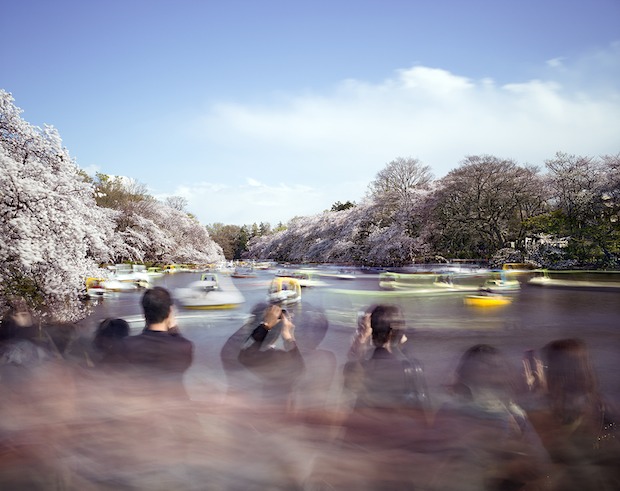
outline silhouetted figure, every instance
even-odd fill
[[[429,442],[429,450],[435,452],[435,461],[428,467],[428,489],[487,490],[491,491],[529,489],[546,489],[549,459],[529,421],[525,412],[515,401],[516,374],[503,355],[497,348],[486,344],[477,344],[465,351],[458,364],[452,389],[453,400],[440,408],[435,418],[433,428],[433,443]]]
[[[92,486],[108,489],[192,489],[194,476],[189,473],[193,451],[205,445],[201,426],[184,384],[184,374],[193,362],[193,343],[181,335],[177,327],[172,298],[167,289],[155,287],[143,293],[141,302],[146,324],[141,334],[117,338],[117,334],[124,334],[126,326],[122,321],[103,322],[95,342],[104,349],[115,350],[104,354],[113,356],[114,362],[91,376],[101,383],[84,393],[90,402],[90,419],[86,419],[75,439],[75,453],[84,463],[79,474]],[[209,488],[208,482],[204,480],[203,487]]]
[[[40,330],[24,299],[12,299],[9,310],[0,323],[0,489],[31,490],[57,489],[65,485],[69,470],[59,451],[64,446],[67,427],[73,422],[76,416],[74,375],[58,350],[52,352],[48,347],[53,343],[42,342],[39,333],[47,334],[45,330]]]
[[[600,392],[596,375],[591,364],[588,350],[585,342],[579,339],[559,339],[546,344],[541,350],[541,357],[524,360],[528,385],[538,394],[538,398],[528,408],[528,414],[556,466],[553,481],[553,490],[579,490],[588,489],[605,490],[620,489],[620,455],[617,414]]]
[[[401,348],[406,339],[404,332],[405,325],[400,309],[391,305],[378,305],[370,308],[360,319],[356,336],[349,352],[349,360],[343,369],[345,389],[353,394],[355,400],[351,411],[342,421],[342,437],[317,460],[308,481],[308,489],[345,489],[370,490],[415,489],[416,479],[409,462],[421,460],[427,429],[428,395],[421,365],[416,359],[406,355]]]
[[[291,403],[291,398],[296,385],[304,370],[304,362],[294,337],[295,326],[287,312],[278,305],[270,305],[265,309],[262,320],[251,333],[242,347],[238,356],[239,362],[258,376],[264,400],[271,404],[279,405],[283,408],[288,408]]]
[[[96,365],[105,365],[122,363],[124,359],[123,354],[123,340],[130,334],[130,326],[126,320],[119,318],[105,318],[98,326],[93,339],[93,346],[100,357],[96,360]]]
[[[407,340],[405,333],[405,323],[399,308],[392,305],[378,305],[370,308],[359,320],[357,332],[348,355],[349,361],[344,367],[345,386],[356,394],[356,407],[385,407],[397,408],[401,407],[416,408],[424,412],[429,411],[429,397],[421,363],[403,349]]]

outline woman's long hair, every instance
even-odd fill
[[[596,417],[600,409],[601,399],[596,376],[590,362],[589,354],[585,342],[579,339],[561,339],[550,342],[542,348],[542,356],[544,365],[549,398],[554,416],[563,424],[570,424],[582,416]]]
[[[483,390],[493,392],[501,399],[508,401],[512,399],[515,387],[515,376],[506,359],[499,349],[487,344],[477,344],[466,350],[461,357],[455,373],[455,382],[452,388],[455,393],[466,400],[473,400],[476,392]]]

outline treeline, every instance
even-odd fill
[[[0,89],[0,280],[0,315],[15,297],[24,297],[35,311],[55,316],[59,320],[72,320],[84,314],[78,297],[87,276],[99,276],[101,263],[135,262],[148,263],[209,263],[225,259],[222,250],[209,236],[206,228],[184,210],[185,202],[180,198],[171,198],[162,202],[147,194],[144,187],[130,180],[99,174],[93,179],[80,170],[63,146],[57,131],[51,127],[38,128],[24,121],[10,94]]]
[[[222,249],[224,255],[227,260],[238,260],[243,259],[247,256],[248,244],[252,239],[279,232],[287,228],[280,222],[273,230],[270,223],[262,222],[260,224],[244,225],[241,226],[221,223],[217,222],[206,226],[210,236]]]
[[[378,172],[363,201],[357,205],[336,203],[331,210],[311,217],[298,217],[289,222],[285,230],[254,238],[249,242],[247,256],[284,262],[334,262],[361,265],[401,265],[441,258],[479,258],[498,263],[510,261],[531,261],[543,267],[586,267],[618,269],[620,248],[620,155],[596,157],[580,156],[559,153],[543,163],[544,172],[539,166],[517,164],[514,160],[487,155],[468,156],[443,178],[435,180],[428,166],[413,158],[397,158]]]

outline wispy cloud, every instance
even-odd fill
[[[555,68],[559,68],[563,67],[563,63],[564,59],[563,57],[557,57],[547,61],[547,65],[550,67]]]
[[[619,152],[618,134],[620,130],[620,46],[616,43],[609,48],[572,61],[559,57],[547,62],[549,73],[541,66],[541,78],[499,85],[489,78],[474,80],[442,69],[420,66],[395,71],[393,76],[377,83],[351,79],[340,82],[330,92],[266,95],[264,104],[218,103],[197,121],[194,131],[203,134],[212,154],[242,175],[255,175],[243,184],[218,188],[208,183],[187,184],[183,192],[202,219],[210,222],[208,209],[218,205],[220,221],[239,222],[235,217],[256,217],[252,221],[278,216],[285,220],[295,215],[318,213],[334,202],[360,199],[373,176],[394,157],[414,157],[431,166],[438,178],[453,169],[466,155],[486,153],[539,165],[559,151],[592,156]],[[258,169],[264,169],[264,175],[256,175]],[[219,200],[210,200],[214,193]]]

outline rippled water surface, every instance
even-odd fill
[[[445,397],[444,389],[461,353],[471,345],[482,342],[496,345],[504,351],[518,370],[523,350],[536,349],[553,339],[568,337],[581,337],[587,342],[604,391],[615,400],[620,399],[620,369],[617,361],[620,357],[620,291],[592,291],[584,289],[550,288],[524,285],[518,293],[511,294],[512,302],[508,305],[496,307],[470,307],[462,302],[465,294],[439,291],[433,293],[423,292],[387,293],[379,289],[377,275],[359,275],[354,281],[325,278],[325,287],[304,288],[301,306],[291,309],[297,318],[296,327],[298,335],[305,327],[299,323],[306,311],[324,312],[329,320],[329,329],[319,348],[335,353],[340,364],[344,363],[359,312],[376,303],[391,303],[399,305],[405,313],[410,341],[419,360],[423,363],[431,391],[437,404]],[[214,391],[226,392],[228,382],[222,367],[221,351],[226,342],[248,318],[254,305],[264,301],[273,272],[264,271],[255,278],[232,279],[247,299],[239,309],[218,311],[194,311],[178,310],[179,325],[184,335],[196,344],[195,364],[187,375],[187,383],[197,398],[207,390],[212,397]],[[136,331],[142,326],[140,312],[140,292],[117,294],[95,305],[93,314],[83,322],[85,335],[105,316],[127,317]],[[179,273],[162,277],[155,283],[171,290],[184,286],[198,277],[197,273]]]

